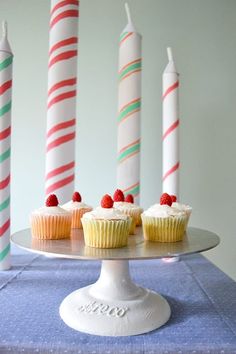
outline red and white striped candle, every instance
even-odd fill
[[[56,193],[61,204],[70,200],[74,190],[75,147],[76,103],[77,67],[78,26],[79,8],[79,1],[75,0],[51,0],[50,29],[49,38],[49,42],[48,85],[47,120],[46,161],[46,196],[52,193]]]
[[[177,72],[173,58],[172,52],[171,48],[167,48],[168,58],[169,62],[166,67],[163,74],[163,97],[162,95],[163,103],[163,160],[163,182],[162,186],[163,192],[178,196],[179,198],[179,100],[178,96],[179,80],[179,75]]]
[[[11,144],[11,114],[12,92],[12,68],[13,56],[7,37],[7,23],[3,21],[3,37],[0,43],[0,270],[6,270],[10,268],[10,166]]]
[[[118,101],[118,155],[117,178],[117,187],[122,190],[123,190],[125,195],[130,194],[134,196],[135,203],[139,204],[140,182],[140,121],[141,99],[141,64],[142,60],[141,55],[141,36],[136,30],[132,23],[128,5],[125,3],[128,20],[128,24],[127,25],[121,34],[119,45],[119,78]]]

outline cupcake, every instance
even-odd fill
[[[173,207],[179,210],[184,211],[186,212],[187,218],[186,229],[188,224],[188,223],[192,210],[192,208],[188,205],[179,203],[178,201],[177,203],[177,198],[175,196],[171,196],[172,200],[172,207]]]
[[[58,206],[58,200],[55,194],[50,194],[46,201],[46,205],[32,212],[30,220],[32,236],[33,238],[42,239],[58,239],[69,238],[71,229],[72,215],[71,213]]]
[[[83,225],[85,245],[87,246],[99,248],[117,248],[122,247],[127,245],[128,240],[128,236],[130,224],[130,217],[121,213],[121,212],[113,207],[113,200],[109,195],[105,195],[101,201],[101,206],[90,212],[84,214],[81,220]]]
[[[83,214],[92,210],[92,207],[82,202],[82,200],[81,196],[79,192],[74,192],[72,198],[72,200],[62,206],[65,210],[70,211],[72,214],[72,223],[71,228],[82,228],[81,217],[82,219]]]
[[[148,209],[141,215],[142,218],[144,237],[146,240],[158,242],[174,242],[181,241],[184,236],[188,220],[188,217],[186,211],[178,209],[172,206],[172,200],[171,196],[166,193],[163,193],[160,199],[160,204],[156,204],[152,206]]]
[[[132,222],[131,222],[129,234],[134,234],[135,232],[135,228],[136,226],[140,226],[142,222],[141,219],[141,214],[143,211],[143,209],[137,205],[134,204],[134,200],[132,194],[128,194],[125,198],[123,192],[119,189],[117,189],[114,194],[113,196],[114,202],[114,208],[119,210],[126,215],[128,215],[132,218]]]

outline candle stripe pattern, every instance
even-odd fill
[[[118,145],[117,168],[117,187],[123,191],[125,195],[129,194],[133,194],[135,203],[139,204],[140,184],[140,124],[141,102],[141,72],[142,68],[141,49],[141,36],[135,32],[123,32],[120,37],[119,48],[119,65],[118,78],[119,82],[118,95]]]
[[[0,63],[0,70],[6,69],[7,67],[11,65],[13,61],[13,57],[11,56],[7,58]]]
[[[128,157],[137,153],[139,153],[140,149],[140,139],[136,141],[132,143],[131,143],[125,147],[121,149],[118,156],[118,161],[123,163],[124,159],[130,158]]]
[[[139,195],[140,191],[140,187],[139,183],[137,183],[135,184],[130,186],[126,189],[123,190],[123,191],[127,196],[127,194],[131,194],[135,197],[137,197]]]
[[[11,111],[12,103],[11,99],[12,95],[12,72],[13,54],[2,49],[0,45],[0,270],[6,270],[10,268],[10,225],[11,221],[10,214],[10,169],[11,147]],[[8,41],[6,46],[9,46]],[[7,41],[6,37],[4,41]]]
[[[163,94],[162,98],[163,102],[163,134],[162,138],[163,142],[163,191],[177,196],[177,199],[179,196],[179,169],[180,165],[179,160],[179,123],[178,100],[178,91],[179,85],[178,74],[175,72],[167,72],[169,71],[163,73]]]
[[[52,193],[56,193],[61,204],[70,200],[74,190],[75,148],[76,124],[77,71],[78,43],[78,33],[79,1],[75,0],[51,0],[49,47],[48,78],[47,124],[46,147],[46,173],[45,192],[46,196]]]
[[[130,63],[129,63],[123,67],[119,73],[119,79],[120,81],[137,72],[141,71],[141,58],[136,60],[135,60]]]

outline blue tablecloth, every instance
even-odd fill
[[[65,297],[74,290],[94,282],[99,274],[100,262],[94,261],[84,261],[50,258],[28,253],[23,254],[15,251],[12,257],[13,267],[10,271],[0,272],[0,353],[32,353],[123,354],[154,354],[159,353],[166,354],[201,353],[208,354],[212,353],[229,354],[236,354],[236,283],[208,261],[200,255],[182,257],[180,262],[174,263],[164,263],[160,260],[130,262],[131,274],[135,282],[141,285],[157,291],[166,297],[172,309],[172,316],[168,323],[160,329],[144,335],[128,337],[102,337],[89,335],[78,332],[66,326],[59,316],[58,309],[60,304]]]

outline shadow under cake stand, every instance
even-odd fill
[[[167,322],[171,313],[170,306],[164,297],[153,291],[139,286],[132,282],[129,271],[129,260],[155,259],[160,258],[186,255],[208,250],[218,245],[220,241],[219,237],[212,232],[196,228],[188,228],[183,241],[174,243],[157,243],[144,241],[141,227],[136,230],[136,235],[130,235],[127,247],[112,249],[98,249],[85,246],[82,230],[73,230],[71,239],[55,240],[38,240],[32,239],[30,229],[20,231],[12,235],[11,239],[14,244],[29,251],[45,255],[49,255],[66,258],[85,260],[102,260],[101,272],[97,281],[93,284],[77,290],[68,295],[60,305],[60,316],[66,324],[76,330],[90,334],[106,336],[125,336],[142,334],[158,328]]]

